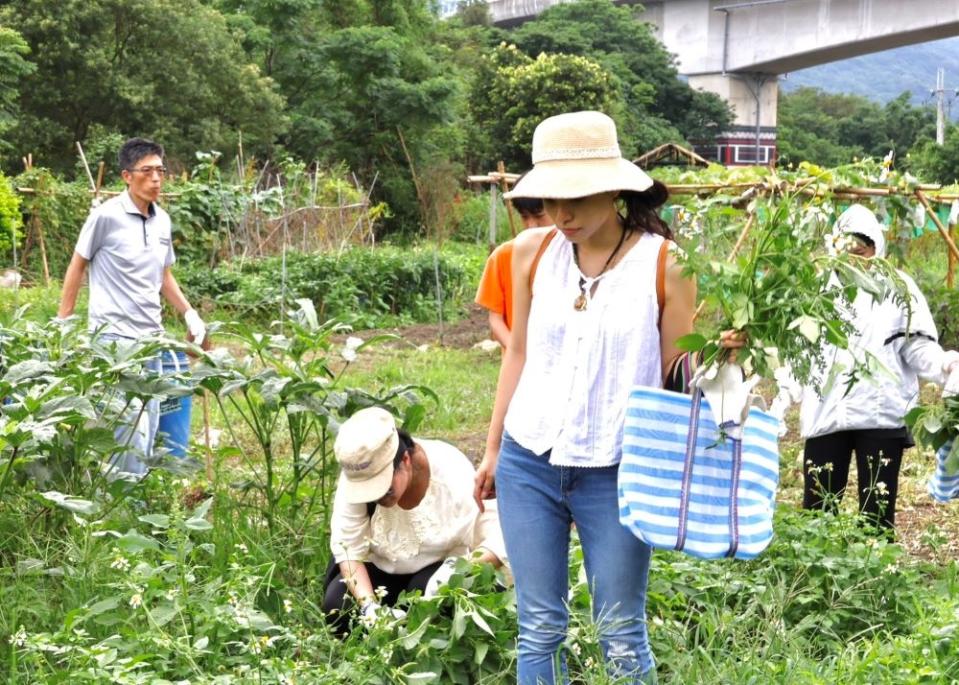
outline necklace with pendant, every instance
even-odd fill
[[[597,276],[589,280],[591,289],[598,279],[606,273],[612,261],[619,251],[624,243],[627,233],[626,229],[624,228],[615,247],[606,260],[603,267]],[[580,274],[578,285],[581,293],[576,297],[573,304],[574,310],[579,311],[583,311],[588,307],[589,298],[587,295],[587,279]],[[575,243],[572,245],[574,261],[579,270],[578,247]]]

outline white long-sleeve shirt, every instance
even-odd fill
[[[466,456],[455,447],[442,441],[416,439],[417,443],[426,454],[430,468],[430,482],[422,501],[411,510],[404,510],[398,506],[386,507],[378,506],[370,519],[366,504],[349,504],[336,492],[331,519],[331,550],[337,564],[349,560],[368,562],[390,574],[413,573],[432,563],[450,556],[464,556],[479,548],[490,550],[505,563],[506,555],[495,500],[485,501],[485,513],[480,513],[473,496],[475,470]]]
[[[911,295],[912,305],[911,319],[904,304],[897,303],[892,295],[879,302],[874,301],[870,294],[860,291],[851,307],[851,317],[858,332],[849,339],[849,348],[843,351],[830,345],[825,351],[826,368],[821,382],[825,383],[832,368],[838,372],[830,387],[819,397],[814,388],[805,388],[800,415],[801,437],[809,438],[846,430],[903,428],[905,415],[918,401],[919,379],[940,383],[944,381],[943,367],[948,355],[938,343],[938,334],[925,298],[911,277],[900,271]],[[879,369],[874,379],[858,380],[845,395],[847,382],[855,359],[862,359],[866,352],[873,354],[889,373]]]

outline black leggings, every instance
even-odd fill
[[[891,530],[894,526],[899,473],[906,441],[902,429],[884,430],[872,430],[842,431],[807,439],[804,450],[804,485],[803,508],[836,511],[847,484],[852,454],[855,450],[859,484],[859,510],[878,525]]]
[[[408,574],[390,574],[366,561],[365,566],[374,589],[381,586],[385,587],[386,595],[379,601],[383,605],[394,606],[402,592],[417,590],[424,591],[430,578],[442,563],[442,560],[430,564],[414,573]],[[323,610],[327,618],[327,623],[338,634],[342,635],[349,632],[349,608],[355,605],[355,601],[342,580],[342,574],[337,570],[330,569],[327,574],[327,581],[324,593]]]

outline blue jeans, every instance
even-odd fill
[[[567,604],[571,523],[577,524],[592,600],[593,619],[600,628],[600,641],[610,674],[632,683],[655,682],[654,661],[649,644],[645,618],[646,592],[651,549],[620,524],[617,489],[617,467],[589,468],[556,467],[549,464],[549,453],[537,456],[504,434],[496,472],[496,487],[501,525],[516,586],[519,627],[517,676],[519,685],[551,685],[568,682],[562,646],[567,631],[569,614]]]

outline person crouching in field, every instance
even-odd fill
[[[505,349],[508,343],[512,321],[511,261],[514,239],[500,245],[489,255],[476,295],[475,302],[488,310],[489,325],[493,339]],[[520,215],[524,229],[551,226],[553,222],[545,212],[542,200],[533,198],[517,198],[512,201],[513,206]]]
[[[350,608],[358,608],[363,619],[374,620],[381,605],[393,606],[402,592],[418,590],[431,597],[451,576],[458,556],[499,567],[507,557],[495,505],[481,512],[473,497],[474,468],[468,458],[459,450],[446,442],[414,438],[396,427],[393,416],[383,408],[371,407],[359,411],[342,424],[333,447],[341,469],[331,516],[331,550],[333,558],[325,583],[323,609],[337,633],[348,632]]]

